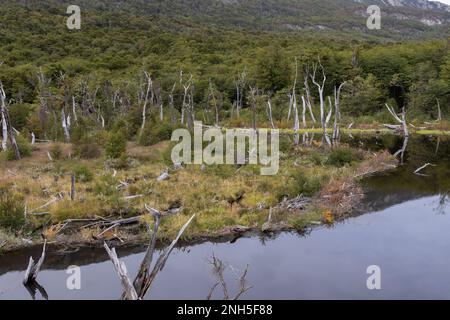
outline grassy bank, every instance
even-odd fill
[[[0,160],[0,183],[3,194],[3,203],[0,209],[0,242],[5,250],[40,242],[43,236],[54,243],[89,243],[113,239],[123,242],[134,242],[147,236],[145,224],[140,223],[112,228],[106,231],[104,227],[93,225],[88,221],[111,220],[140,216],[139,221],[153,223],[144,208],[145,204],[164,212],[178,212],[164,217],[160,230],[161,239],[171,239],[193,213],[196,217],[184,236],[184,241],[192,241],[200,238],[221,236],[248,230],[269,230],[292,229],[303,230],[312,225],[333,223],[351,213],[363,195],[356,181],[367,174],[392,168],[397,162],[387,152],[373,153],[344,146],[333,149],[324,149],[314,144],[309,147],[292,147],[292,141],[282,139],[281,146],[280,170],[277,176],[260,176],[259,166],[241,166],[225,165],[204,167],[193,165],[173,169],[170,158],[171,146],[167,141],[150,147],[142,147],[132,143],[127,144],[127,156],[120,165],[114,164],[103,156],[88,160],[75,159],[72,155],[72,146],[65,144],[38,144],[32,156],[18,161]],[[71,176],[74,172],[76,179],[76,192],[75,201],[70,199]],[[167,169],[170,177],[162,182],[156,179]],[[305,204],[298,207],[294,199]],[[47,154],[54,154],[51,161]]]

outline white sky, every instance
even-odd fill
[[[438,0],[438,2],[440,2],[450,5],[450,0]]]

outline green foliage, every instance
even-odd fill
[[[361,160],[362,158],[361,154],[353,149],[345,147],[340,147],[332,150],[328,156],[328,158],[326,162],[327,165],[338,167],[342,167],[355,161]]]
[[[151,123],[147,124],[142,132],[139,136],[138,143],[143,146],[150,146],[162,141],[166,141],[171,139],[172,133],[175,128],[169,123],[165,122],[161,124]]]
[[[112,133],[108,141],[105,149],[107,157],[113,159],[118,159],[122,157],[126,152],[126,141],[125,137],[123,133],[119,131],[120,132]]]
[[[20,131],[27,126],[30,117],[33,110],[33,106],[28,104],[13,104],[8,107],[12,126],[17,130]]]
[[[25,224],[24,209],[24,199],[22,195],[15,192],[11,190],[10,186],[0,186],[0,226],[6,229],[12,230],[16,230],[21,228]]]
[[[289,183],[280,190],[278,192],[277,197],[280,202],[285,198],[294,198],[300,195],[307,196],[311,196],[318,192],[322,186],[323,178],[319,176],[310,176],[301,171],[297,171],[292,173],[289,180]]]
[[[32,152],[32,149],[30,143],[21,135],[16,135],[15,138],[17,144],[19,149],[20,154],[22,158],[31,156]],[[8,144],[8,148],[6,152],[6,156],[7,160],[11,161],[16,159],[15,157],[15,153],[13,149],[9,143]]]
[[[84,182],[89,182],[93,180],[93,174],[92,172],[87,166],[83,165],[79,165],[75,167],[73,171],[74,175],[75,175],[76,181],[86,183]]]
[[[256,75],[256,79],[257,83],[260,88],[264,88],[272,92],[276,92],[288,86],[290,81],[290,76],[291,72],[289,63],[278,47],[269,47],[267,51],[263,51],[258,57],[256,66],[257,70]]]

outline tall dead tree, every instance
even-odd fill
[[[236,113],[238,117],[240,116],[240,112],[243,108],[244,95],[244,91],[246,86],[247,73],[245,69],[242,73],[239,73],[235,81],[236,91],[237,96],[236,97]]]
[[[344,81],[339,87],[335,87],[334,92],[335,115],[333,131],[333,140],[336,141],[340,139],[340,124],[341,120],[340,99],[341,91],[345,83]]]
[[[326,126],[325,103],[324,92],[325,84],[327,79],[324,68],[319,58],[317,63],[313,63],[313,71],[310,75],[311,80],[316,87],[317,87],[319,96],[320,104],[320,111],[322,130],[323,128],[324,139],[326,139],[326,133],[327,135]],[[316,78],[318,68],[322,69],[321,70],[322,75],[322,79],[321,81],[317,79]]]
[[[269,120],[271,124],[272,129],[276,129],[273,119],[272,112],[272,108],[271,99],[269,98],[267,102],[267,112]]]
[[[256,132],[257,124],[256,118],[257,114],[257,106],[258,90],[256,87],[250,86],[249,85],[250,92],[249,90],[249,95],[252,113],[252,127]]]
[[[438,98],[436,98],[438,113],[437,121],[440,122],[442,121],[442,114],[440,104],[440,102]]]
[[[16,160],[20,160],[21,156],[18,145],[17,145],[14,134],[14,131],[10,121],[9,113],[7,105],[6,96],[3,86],[2,82],[0,81],[0,108],[2,119],[3,135],[2,148],[5,143],[7,138],[8,139],[14,152],[15,158]],[[5,146],[4,151],[7,147]]]
[[[217,100],[214,87],[212,82],[210,79],[209,83],[209,87],[208,102],[211,102],[214,108],[215,114],[215,126],[219,126],[220,119],[219,118],[219,109]]]
[[[169,94],[169,101],[170,115],[171,123],[174,124],[175,124],[176,120],[175,113],[174,98],[174,94],[176,87],[176,82],[175,82],[170,93]]]
[[[183,89],[184,89],[183,93],[183,97],[181,113],[181,123],[185,125],[185,119],[187,116],[187,121],[190,128],[191,126],[191,121],[193,127],[192,115],[189,115],[190,109],[193,108],[193,100],[191,96],[192,92],[191,87],[193,84],[193,77],[191,74],[189,78],[186,82],[184,82],[183,77],[183,71],[180,71],[180,84]],[[192,102],[192,107],[191,105]]]
[[[316,121],[313,110],[312,104],[312,100],[311,93],[309,85],[309,80],[310,74],[309,69],[307,66],[304,72],[304,87],[306,95],[306,105],[309,111],[311,119],[313,123],[314,126],[316,122]]]
[[[142,104],[142,121],[140,134],[142,135],[143,132],[146,124],[147,106],[150,98],[151,100],[153,96],[153,83],[152,79],[150,75],[147,71],[144,71],[145,83],[144,88],[141,88],[140,96],[139,100],[143,101]],[[149,97],[151,93],[152,97]]]

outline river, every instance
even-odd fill
[[[242,298],[247,299],[450,299],[450,138],[415,136],[409,140],[404,156],[404,164],[395,170],[366,179],[363,184],[366,191],[363,214],[330,227],[315,228],[306,234],[284,233],[268,236],[250,235],[233,242],[214,243],[208,242],[175,249],[166,266],[158,276],[147,296],[148,299],[205,299],[215,281],[209,262],[213,253],[228,264],[226,276],[230,291],[236,290],[236,275],[249,264],[247,280],[252,287]],[[44,287],[50,299],[119,299],[121,292],[120,282],[103,249],[85,248],[73,253],[50,252],[38,278],[39,283]],[[30,254],[39,255],[40,247],[18,251],[0,256],[0,299],[31,299],[31,295],[21,282]],[[394,153],[403,146],[402,138],[393,136],[350,138],[349,143],[374,150],[386,148]],[[118,253],[133,276],[137,272],[145,247],[119,248]],[[80,266],[81,275],[81,290],[69,290],[65,284],[69,276],[65,270],[72,265]],[[367,286],[367,268],[374,265],[381,269],[381,290],[369,290]],[[426,163],[433,163],[418,176],[412,172]],[[213,297],[221,298],[219,289]],[[42,298],[38,292],[36,299]]]

